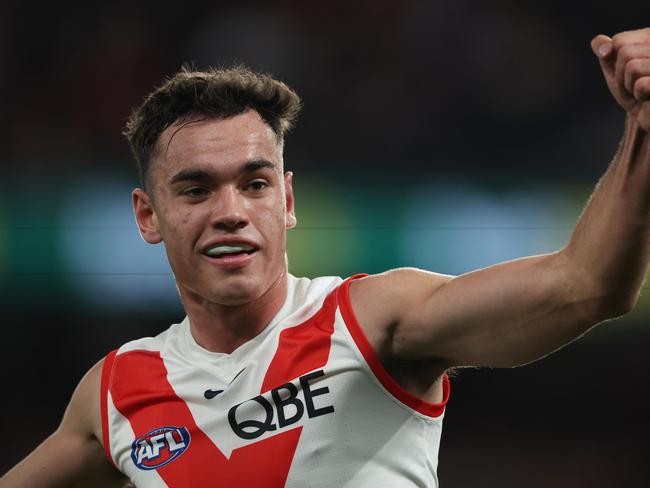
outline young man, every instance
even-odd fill
[[[299,98],[281,82],[240,69],[202,73],[183,71],[150,95],[132,116],[126,130],[140,168],[143,187],[133,192],[135,214],[144,240],[164,243],[188,317],[156,337],[129,342],[94,366],[78,385],[59,429],[2,479],[1,487],[55,487],[75,484],[121,486],[129,479],[137,486],[316,487],[437,486],[436,468],[442,418],[449,391],[446,370],[459,365],[510,367],[536,360],[578,337],[597,323],[632,309],[647,271],[650,254],[650,28],[595,38],[592,43],[612,95],[628,114],[624,138],[616,157],[593,194],[567,247],[555,253],[514,260],[454,278],[407,268],[367,277],[298,279],[287,274],[285,232],[296,224],[291,173],[283,171],[283,136],[299,109]]]

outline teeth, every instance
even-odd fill
[[[249,252],[254,250],[253,247],[245,244],[237,244],[233,245],[219,245],[214,247],[207,250],[206,253],[211,256],[219,256],[225,254],[235,253],[242,252]]]

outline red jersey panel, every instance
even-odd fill
[[[187,318],[155,337],[129,342],[106,357],[102,379],[102,416],[105,446],[109,459],[139,487],[317,488],[348,487],[438,487],[436,471],[444,408],[450,391],[447,376],[443,378],[444,401],[440,404],[426,403],[402,389],[386,372],[365,337],[349,303],[348,282],[336,277],[323,277],[311,280],[289,276],[288,297],[278,313],[261,333],[229,354],[208,352],[193,340]]]

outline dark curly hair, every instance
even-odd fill
[[[301,108],[301,101],[298,95],[284,83],[275,79],[269,75],[255,72],[243,65],[222,69],[212,68],[205,71],[195,70],[188,66],[183,66],[181,70],[165,81],[148,96],[141,105],[133,110],[127,122],[123,133],[128,140],[137,165],[141,184],[146,188],[150,161],[160,134],[170,125],[197,117],[228,118],[242,113],[249,109],[254,109],[276,134],[278,142],[282,144],[286,133],[292,126]]]

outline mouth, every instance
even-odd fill
[[[244,266],[251,261],[258,248],[250,244],[241,242],[232,242],[227,244],[217,244],[207,248],[203,254],[211,263],[219,267],[226,268],[235,268]]]

